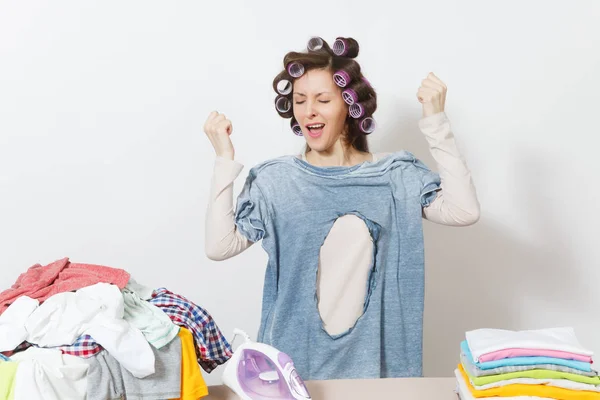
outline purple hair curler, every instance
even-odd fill
[[[376,124],[375,120],[371,117],[365,117],[360,123],[360,128],[363,133],[368,134],[372,133],[376,128]]]
[[[343,70],[339,70],[333,74],[333,78],[336,84],[340,87],[345,87],[350,83],[351,79],[350,75],[345,71]]]
[[[303,136],[303,134],[302,130],[300,126],[296,121],[292,120],[291,123],[291,128],[294,134],[298,136]]]
[[[342,38],[337,38],[334,43],[333,46],[333,51],[335,55],[339,56],[343,56],[347,54],[348,50],[348,45],[346,41]]]
[[[364,114],[365,111],[363,106],[359,103],[353,103],[349,108],[349,114],[354,118],[361,118]]]
[[[358,101],[358,94],[352,89],[347,89],[342,92],[342,96],[344,100],[348,105],[352,105]]]
[[[281,79],[277,84],[277,92],[282,95],[287,95],[292,92],[293,87],[292,83],[289,80],[285,79]]]
[[[281,113],[286,113],[290,111],[292,107],[291,101],[286,97],[282,96],[278,96],[275,102],[276,110]]]
[[[322,49],[324,43],[323,40],[319,37],[312,37],[309,41],[307,47],[309,51],[318,51]]]
[[[304,66],[301,64],[297,62],[291,62],[287,67],[288,74],[295,78],[297,78],[303,75],[305,71]]]

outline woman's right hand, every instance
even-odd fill
[[[217,156],[227,158],[233,160],[235,152],[230,137],[233,130],[232,123],[223,115],[213,110],[209,115],[204,125],[204,131],[209,139],[215,151]]]

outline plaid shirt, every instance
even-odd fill
[[[210,373],[218,366],[226,362],[232,355],[232,350],[230,345],[219,329],[212,317],[207,311],[193,303],[184,297],[173,293],[164,288],[159,288],[153,292],[152,298],[148,301],[163,310],[171,319],[176,325],[187,328],[194,336],[196,347],[196,354],[198,362],[206,372]]]
[[[103,347],[96,343],[92,337],[88,335],[85,335],[78,338],[75,343],[69,346],[62,346],[58,347],[62,352],[63,354],[67,354],[83,358],[89,358],[97,354],[104,349]]]

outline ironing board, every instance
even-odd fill
[[[362,400],[366,399],[389,400],[407,399],[414,400],[457,400],[458,396],[454,391],[456,384],[456,378],[396,378],[392,379],[350,380],[308,381],[306,383],[313,400],[334,400],[338,399],[351,400]],[[202,400],[235,400],[240,399],[228,388],[220,384],[220,386],[209,386],[209,396]]]

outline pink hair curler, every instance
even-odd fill
[[[344,100],[348,105],[352,105],[358,101],[358,94],[352,89],[347,89],[342,92],[342,96]]]
[[[289,80],[285,79],[281,79],[277,84],[277,92],[282,95],[287,95],[292,92],[293,88],[292,84]]]
[[[312,37],[309,41],[307,47],[309,51],[318,51],[322,49],[324,44],[323,40],[319,37]]]
[[[339,56],[343,56],[347,54],[348,52],[348,43],[342,38],[337,38],[334,43],[333,46],[333,51],[335,55]]]
[[[287,66],[287,70],[290,76],[297,78],[303,75],[305,71],[304,66],[301,64],[297,62],[292,62]]]
[[[353,103],[349,108],[349,114],[354,118],[361,118],[364,114],[365,111],[363,106],[359,103]]]
[[[291,128],[294,134],[298,136],[303,136],[303,134],[302,130],[300,126],[296,121],[292,120],[291,123]]]
[[[372,133],[376,128],[376,124],[375,120],[371,117],[367,117],[362,120],[361,121],[359,125],[361,130],[363,133],[368,134]]]
[[[290,111],[292,107],[292,103],[291,102],[288,98],[283,96],[278,96],[275,102],[276,110],[281,113],[286,113]]]
[[[350,75],[345,71],[343,70],[339,70],[333,74],[333,78],[335,83],[340,87],[345,87],[350,83],[351,79]]]

